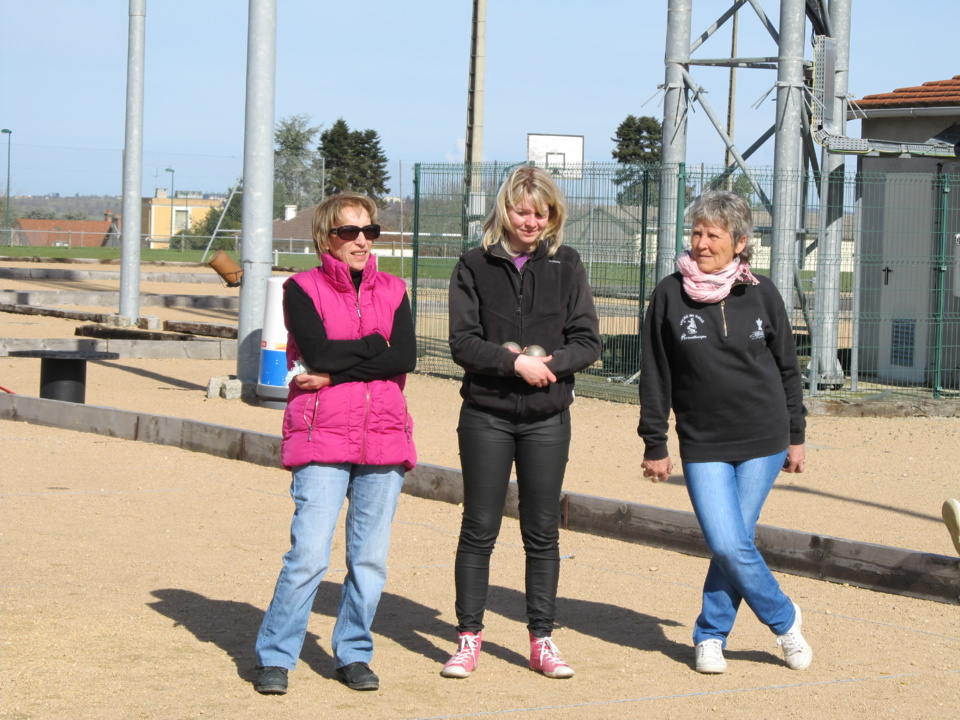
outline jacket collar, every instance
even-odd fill
[[[322,253],[321,264],[317,269],[320,274],[326,278],[328,282],[341,292],[353,291],[354,287],[349,266],[341,260],[328,253]],[[369,285],[372,281],[377,272],[376,257],[371,253],[362,273],[361,287]]]
[[[514,256],[510,255],[504,247],[502,242],[494,245],[485,251],[488,255],[508,260],[513,263]],[[552,243],[549,239],[540,242],[537,248],[530,256],[529,261],[538,260],[547,255]]]

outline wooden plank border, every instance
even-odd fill
[[[771,570],[884,592],[951,604],[960,604],[960,559],[770,526],[757,526],[756,541]],[[170,446],[279,469],[280,436],[178,418],[0,393],[0,419],[24,422]],[[566,529],[703,557],[709,556],[694,513],[574,493],[564,493],[561,498],[562,525]],[[458,470],[423,463],[405,476],[404,492],[417,497],[457,504],[463,501],[462,477]],[[511,481],[504,514],[517,517],[517,484]]]

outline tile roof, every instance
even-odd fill
[[[948,80],[932,81],[923,83],[923,85],[896,89],[892,92],[867,95],[860,99],[855,101],[857,107],[866,110],[885,108],[960,106],[960,74]]]
[[[284,239],[293,239],[312,240],[312,221],[317,205],[313,205],[300,210],[291,220],[274,220],[272,225],[273,237],[275,240]]]
[[[74,220],[22,218],[15,222],[26,245],[51,246],[61,243],[66,243],[72,246],[94,247],[102,245],[111,229],[112,221],[108,220]]]

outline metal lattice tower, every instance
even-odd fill
[[[831,104],[832,136],[844,137],[848,67],[851,0],[779,0],[779,28],[775,28],[758,0],[736,0],[695,40],[691,41],[692,0],[668,0],[668,21],[666,38],[662,161],[666,169],[661,193],[657,264],[657,279],[672,272],[679,227],[667,218],[676,217],[679,172],[686,155],[686,121],[691,102],[698,102],[726,146],[729,161],[721,179],[738,170],[750,181],[758,197],[771,213],[771,277],[790,308],[793,304],[794,287],[802,296],[799,269],[809,248],[805,246],[804,168],[819,174],[822,164],[824,180],[821,184],[818,286],[835,290],[818,295],[816,323],[807,323],[818,340],[819,356],[811,361],[825,373],[837,371],[837,309],[839,305],[839,264],[831,261],[833,252],[839,258],[840,229],[842,221],[842,189],[843,157],[824,148],[818,159],[813,128],[810,121],[811,93],[806,83],[813,63],[804,57],[804,41],[808,21],[813,35],[831,38],[836,47],[834,74],[828,81],[833,91],[823,101]],[[706,89],[697,82],[694,70],[698,66],[776,70],[776,112],[769,129],[741,152],[705,97]],[[776,54],[764,57],[700,57],[695,54],[741,9],[753,11],[777,48]],[[770,198],[753,179],[746,162],[770,137],[774,137],[774,185]]]

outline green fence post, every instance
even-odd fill
[[[947,226],[950,188],[948,176],[940,174],[937,182],[941,186],[938,198],[939,208],[938,248],[937,265],[935,269],[935,289],[937,301],[937,313],[935,319],[935,346],[933,388],[933,399],[939,399],[941,395],[942,385],[943,343],[945,304],[945,282],[947,267],[946,261],[947,249]]]
[[[683,250],[684,224],[684,215],[686,188],[686,176],[685,163],[681,161],[678,165],[677,194],[676,231],[675,257],[679,258]]]
[[[645,316],[646,274],[647,233],[649,188],[649,172],[645,167],[642,176],[641,207],[641,249],[640,278],[638,302],[639,322],[639,330],[638,335],[642,336]],[[642,353],[640,357],[640,367],[642,367]]]
[[[414,177],[413,181],[414,191],[413,228],[412,247],[413,251],[411,281],[411,312],[416,335],[417,311],[418,281],[419,257],[420,259],[419,246],[420,202],[420,176],[421,164],[417,162],[414,166]]]

